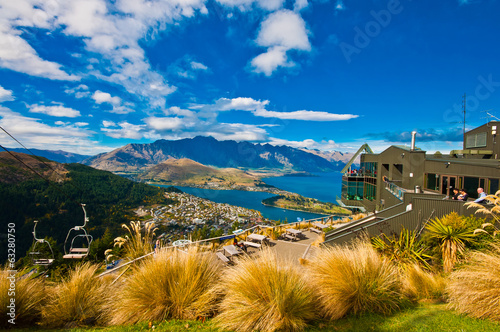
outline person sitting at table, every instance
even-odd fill
[[[464,201],[468,201],[467,200],[469,196],[465,190],[466,189],[461,189],[460,191],[460,195],[458,196],[458,200]]]
[[[478,187],[477,192],[479,196],[474,202],[475,203],[486,203],[485,198],[487,196],[483,188],[479,188]]]

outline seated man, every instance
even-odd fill
[[[484,192],[483,188],[478,188],[477,191],[479,195],[479,197],[473,202],[476,203],[485,203],[485,197],[488,196]]]

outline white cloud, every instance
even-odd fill
[[[78,127],[84,127],[89,125],[89,123],[83,122],[75,122],[74,125]]]
[[[62,122],[59,126],[53,127],[46,124],[42,123],[40,119],[26,117],[5,107],[0,107],[0,127],[8,128],[9,132],[26,146],[32,148],[56,150],[63,150],[80,154],[89,155],[112,150],[105,146],[101,146],[96,142],[89,139],[95,132]],[[1,144],[9,144],[12,142],[7,142],[7,137],[0,137]]]
[[[191,18],[197,14],[204,15],[209,14],[205,4],[206,0],[119,0],[115,1],[97,0],[76,0],[68,1],[46,0],[0,0],[0,67],[11,69],[31,75],[63,80],[78,80],[79,76],[67,74],[59,64],[42,59],[23,37],[21,29],[28,27],[42,28],[49,32],[59,31],[84,43],[86,52],[99,54],[97,62],[89,62],[85,73],[80,75],[90,75],[102,80],[123,86],[130,93],[135,94],[146,99],[152,107],[163,107],[165,103],[165,96],[175,91],[175,87],[170,85],[163,76],[152,68],[139,41],[154,39],[160,31],[186,18]],[[131,110],[115,110],[123,114]],[[79,51],[83,58],[87,56],[84,51]],[[84,97],[83,92],[76,97]]]
[[[117,126],[115,122],[111,121],[103,120],[102,123],[103,127],[115,127]]]
[[[178,130],[184,127],[183,121],[181,118],[173,117],[149,117],[145,119],[144,118],[145,123],[149,126],[148,127],[157,131],[173,131]]]
[[[97,92],[96,90],[92,96],[92,98],[96,103],[100,104],[104,103],[108,103],[112,105],[117,106],[121,104],[121,98],[117,97],[113,97],[108,93],[97,90]]]
[[[311,49],[304,20],[298,14],[288,10],[282,10],[269,15],[266,20],[262,22],[258,36],[256,41],[259,46],[269,47],[280,46],[287,50],[294,49],[307,51]]]
[[[96,91],[95,91],[91,98],[98,104],[102,104],[104,103],[112,105],[112,110],[109,110],[110,113],[121,114],[127,114],[133,112],[134,112],[134,110],[130,108],[126,107],[122,105],[122,99],[119,97],[115,96],[111,96],[111,94],[98,90]]]
[[[288,61],[286,52],[290,50],[311,51],[311,46],[308,37],[308,33],[305,22],[298,13],[288,10],[282,10],[272,13],[262,22],[260,28],[256,41],[259,46],[268,47],[267,52],[259,55],[252,60],[251,64],[255,72],[262,73],[269,77],[278,67],[291,67],[295,63]]]
[[[37,52],[23,39],[18,35],[19,31],[8,29],[9,30],[0,30],[0,67],[34,76],[46,78],[54,80],[61,80],[76,81],[80,79],[80,77],[75,75],[71,75],[62,70],[61,65],[54,62],[44,60],[38,56]]]
[[[3,102],[8,101],[12,101],[15,99],[11,90],[7,90],[0,86],[0,103]]]
[[[284,139],[276,138],[270,138],[269,144],[278,146],[283,145],[289,146],[295,148],[300,148],[315,149],[325,151],[339,150],[345,147],[341,144],[339,144],[332,140],[323,140],[318,142],[312,139],[306,139],[302,141],[292,141]]]
[[[316,111],[312,111],[302,110],[290,112],[286,112],[268,111],[264,109],[259,109],[254,112],[255,116],[270,118],[276,118],[290,120],[318,121],[343,121],[352,119],[358,117],[358,115],[348,114],[337,114],[325,112]]]
[[[267,76],[271,76],[274,71],[279,67],[292,67],[296,64],[290,61],[289,62],[286,54],[286,50],[282,47],[275,47],[269,48],[267,52],[259,55],[252,59],[251,64],[254,69],[254,72],[258,73],[262,73]]]
[[[337,11],[341,11],[345,9],[345,6],[342,0],[337,0],[335,7],[335,8]]]
[[[141,139],[143,136],[143,131],[146,126],[144,125],[137,125],[131,124],[125,121],[120,123],[117,125],[121,128],[117,129],[113,129],[106,127],[100,129],[105,133],[106,137],[107,136],[118,139],[124,138],[133,139]]]
[[[81,116],[80,112],[71,108],[69,108],[59,105],[51,106],[39,105],[35,104],[29,106],[29,111],[32,113],[39,113],[57,117],[68,117],[72,118]]]
[[[211,129],[207,131],[202,135],[211,136],[219,140],[251,141],[257,142],[267,141],[268,135],[266,131],[258,126],[238,123],[219,123],[219,124],[210,128]]]
[[[193,108],[215,112],[236,110],[252,112],[256,117],[275,118],[286,120],[320,121],[341,121],[353,119],[358,117],[358,115],[350,114],[340,114],[318,111],[301,110],[290,112],[286,112],[270,111],[266,110],[266,106],[270,104],[268,100],[261,101],[246,97],[238,97],[233,99],[221,98],[211,105],[199,105],[193,106]]]
[[[192,61],[190,64],[191,64],[191,68],[194,70],[200,70],[204,71],[208,70],[208,67],[205,65],[199,62]]]
[[[217,2],[225,6],[232,8],[237,8],[241,11],[246,11],[251,9],[253,5],[255,5],[261,8],[269,11],[273,11],[282,8],[284,0],[217,0]]]
[[[308,5],[308,0],[296,0],[294,4],[294,9],[295,11],[299,11],[307,7]]]
[[[213,107],[214,110],[223,111],[234,110],[253,111],[257,109],[263,108],[270,103],[268,100],[261,101],[252,99],[254,98],[242,97],[239,97],[231,99],[226,98],[222,98],[218,99]]]
[[[73,88],[66,88],[64,92],[70,95],[73,95],[78,99],[89,97],[91,94],[88,90],[89,90],[88,86],[84,84],[81,84]]]

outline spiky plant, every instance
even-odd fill
[[[40,312],[43,304],[45,284],[41,278],[32,279],[26,274],[26,270],[20,272],[12,271],[6,266],[0,270],[0,315],[2,318],[0,321],[0,327],[30,325],[37,323],[40,319]],[[16,325],[11,325],[9,322],[12,318]],[[14,306],[13,310],[8,306]],[[15,300],[14,304],[10,301]]]
[[[388,259],[378,254],[367,240],[356,240],[353,244],[344,246],[336,246],[323,248],[315,254],[314,259],[307,265],[310,272],[310,280],[315,287],[325,316],[330,319],[338,319],[348,314],[357,314],[367,312],[372,312],[384,314],[389,314],[397,310],[405,303],[406,299],[403,294],[397,267]]]
[[[195,319],[200,316],[207,316],[212,313],[217,299],[216,293],[211,291],[220,276],[220,266],[214,254],[201,252],[197,247],[191,246],[186,252],[174,249],[164,250],[144,261],[128,276],[124,279],[112,302],[109,324],[113,325],[132,324],[143,321],[159,321],[167,319]]]
[[[401,269],[405,269],[408,265],[418,264],[429,270],[431,266],[425,261],[431,257],[426,254],[426,247],[421,241],[417,239],[417,235],[415,232],[408,230],[403,227],[401,230],[399,235],[389,236],[384,234],[372,238],[371,242],[374,248],[381,253],[397,264]]]
[[[230,330],[250,332],[255,330],[262,331],[298,331],[303,329],[308,321],[314,318],[316,314],[314,293],[297,265],[285,260],[279,259],[273,251],[266,249],[255,259],[248,257],[241,259],[236,266],[227,270],[223,277],[220,287],[225,297],[220,305],[220,313],[215,319],[217,326]]]
[[[462,313],[468,314],[474,317],[484,319],[490,319],[500,321],[500,307],[499,303],[500,295],[500,244],[492,244],[493,249],[489,252],[473,252],[470,256],[466,265],[451,274],[449,278],[449,283],[447,288],[448,300],[451,307]]]
[[[429,233],[430,237],[438,240],[440,244],[444,272],[450,273],[458,259],[458,254],[463,254],[467,243],[473,241],[474,234],[472,230],[462,225],[455,217],[456,213],[451,213],[451,214],[442,218],[436,218],[430,221],[426,226],[426,228]]]
[[[492,205],[488,206],[477,203],[471,202],[466,203],[467,208],[478,208],[475,212],[477,214],[483,214],[492,218],[493,222],[491,223],[484,223],[480,229],[476,229],[474,233],[486,233],[496,237],[500,236],[500,189],[493,195],[488,195],[485,197],[485,201]]]
[[[58,284],[47,289],[47,302],[42,309],[42,324],[51,327],[62,327],[76,325],[87,325],[100,322],[106,304],[109,300],[108,296],[113,291],[108,280],[99,280],[95,279],[96,272],[100,266],[87,262],[78,266],[65,278]]]
[[[129,234],[122,237],[118,237],[114,239],[114,245],[124,249],[124,256],[130,259],[134,259],[145,255],[153,251],[153,239],[155,235],[157,228],[154,228],[154,222],[148,222],[144,224],[144,235],[142,234],[140,221],[131,221],[129,226],[123,224],[122,227],[127,230]]]

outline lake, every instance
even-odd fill
[[[262,205],[261,200],[275,195],[264,192],[259,192],[228,190],[216,190],[187,187],[178,187],[183,192],[219,203],[225,203],[246,208],[260,211],[263,217],[275,220],[279,220],[293,222],[298,218],[305,219],[313,219],[323,216],[319,214],[275,208]],[[314,177],[276,177],[263,179],[266,183],[288,191],[294,192],[307,197],[318,199],[322,201],[335,202],[335,196],[340,196],[341,180],[342,175],[338,172],[332,173],[319,173]]]

